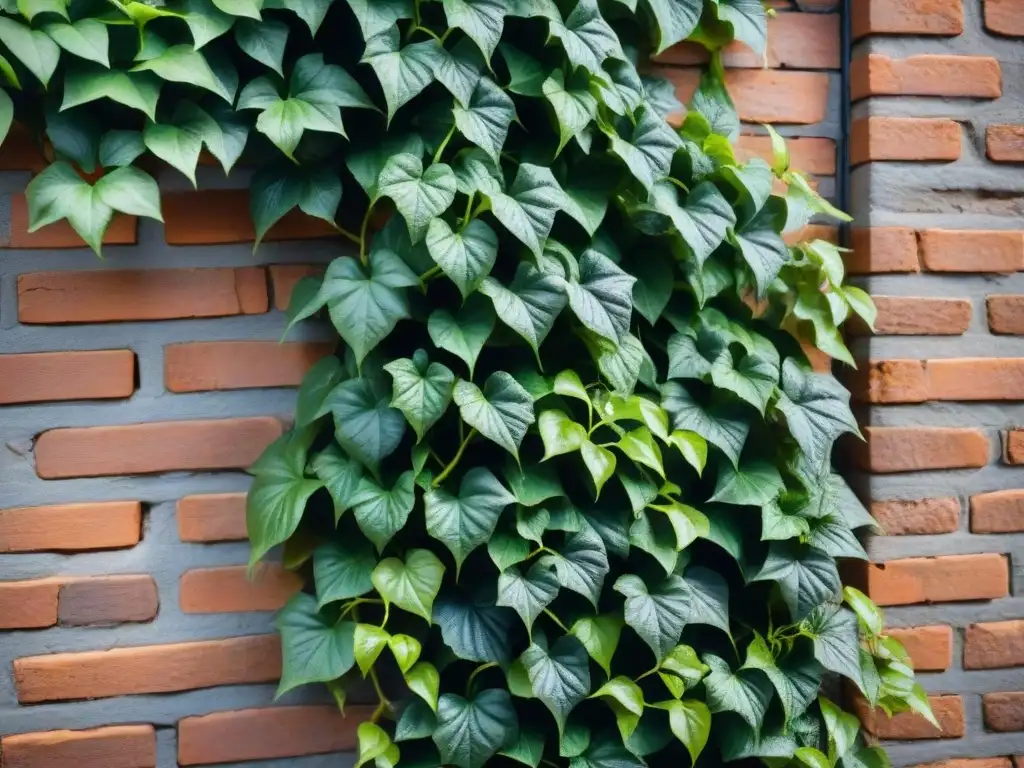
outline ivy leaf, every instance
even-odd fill
[[[365,50],[360,61],[372,67],[380,83],[387,106],[387,118],[389,123],[400,108],[422,92],[434,79],[434,72],[441,60],[437,42],[432,40],[401,46],[398,27],[390,26],[374,36],[367,36]],[[394,0],[380,4],[386,8],[394,4]]]
[[[765,205],[752,219],[734,232],[732,238],[743,259],[750,269],[756,284],[758,299],[767,296],[768,288],[791,257],[789,248],[780,236],[785,220],[785,202],[779,198],[773,197]]]
[[[622,137],[614,130],[605,130],[610,139],[610,150],[624,162],[632,175],[651,193],[656,183],[668,176],[673,155],[682,145],[682,140],[657,113],[647,106],[643,106],[636,119],[636,124],[632,127],[629,138]]]
[[[331,5],[334,0],[264,0],[263,7],[267,9],[275,9],[288,10],[294,13],[306,24],[309,29],[311,36],[315,37]]]
[[[595,0],[579,0],[573,10],[563,22],[556,18],[550,21],[550,36],[560,40],[567,57],[574,66],[583,67],[592,72],[601,72],[604,60],[610,57],[625,59],[618,36],[602,16]]]
[[[248,18],[239,20],[234,26],[234,35],[240,49],[254,60],[267,66],[278,74],[283,76],[283,58],[289,31],[288,25],[283,22],[271,20],[257,21]]]
[[[651,592],[639,576],[628,574],[619,578],[615,584],[615,590],[625,596],[625,620],[649,646],[659,662],[677,645],[688,615],[687,602],[682,592],[682,577],[671,575]]]
[[[686,39],[697,29],[703,9],[703,0],[646,0],[646,5],[652,14],[657,32],[654,53],[660,54],[673,45]]]
[[[839,606],[829,605],[822,605],[814,608],[800,627],[812,639],[815,659],[827,670],[844,676],[853,681],[866,694],[860,659],[860,639],[856,614]]]
[[[592,331],[616,345],[622,336],[628,332],[632,313],[632,289],[636,279],[624,271],[608,257],[591,247],[581,257],[579,267],[579,281],[565,281],[565,287],[570,307],[579,320]]]
[[[533,623],[547,605],[551,603],[559,592],[559,582],[554,572],[547,566],[536,562],[525,575],[515,566],[506,569],[499,575],[497,605],[511,608],[519,614],[529,633],[532,629]]]
[[[629,541],[631,545],[648,553],[659,563],[666,574],[671,574],[677,566],[679,558],[675,533],[666,516],[659,514],[652,514],[645,511],[641,511],[630,526]]]
[[[556,472],[551,466],[539,465],[524,469],[510,462],[505,467],[505,477],[517,503],[523,507],[535,507],[551,499],[567,496]]]
[[[549,649],[544,637],[539,635],[522,655],[521,661],[527,673],[534,695],[543,702],[555,718],[560,734],[564,732],[568,715],[590,693],[590,675],[587,651],[576,637],[569,635],[561,636]]]
[[[127,166],[146,151],[141,132],[128,130],[115,130],[104,133],[99,146],[99,160],[100,166],[106,168]]]
[[[570,768],[642,768],[647,764],[621,744],[617,736],[606,734],[600,734],[593,739],[585,751],[579,756],[571,759],[569,763]]]
[[[640,427],[623,435],[615,445],[628,457],[637,464],[648,467],[664,477],[664,470],[661,453],[648,427]]]
[[[416,433],[419,442],[424,436],[443,414],[451,400],[455,377],[447,367],[439,363],[429,363],[426,353],[418,349],[412,358],[400,358],[382,366],[393,378],[393,390],[391,406],[401,411]]]
[[[390,636],[387,631],[377,626],[368,624],[357,624],[354,631],[354,655],[359,668],[365,678],[375,663],[380,654],[387,645]]]
[[[592,617],[585,617],[577,620],[569,632],[579,640],[593,660],[604,670],[606,674],[610,675],[611,662],[618,645],[623,624],[622,619],[618,616],[609,614]]]
[[[383,459],[390,455],[398,446],[405,432],[405,420],[399,411],[391,407],[387,394],[375,388],[374,383],[364,377],[345,381],[336,386],[325,403],[325,407],[329,407],[334,419],[336,439],[347,454],[375,472]]]
[[[778,353],[770,342],[757,336],[755,350],[742,356],[738,364],[734,364],[731,353],[721,354],[712,365],[710,373],[716,387],[734,392],[738,396],[755,407],[763,414],[771,398],[775,395],[779,377],[779,366]]]
[[[518,736],[518,718],[508,692],[502,689],[487,689],[479,692],[471,701],[449,692],[440,697],[438,705],[438,728],[433,734],[433,739],[439,750],[443,764],[457,766],[461,768],[481,768],[501,749],[514,743]]]
[[[451,109],[456,126],[464,137],[482,149],[496,164],[506,140],[509,128],[516,117],[515,105],[511,98],[488,78],[484,77],[478,79],[468,103],[464,106],[457,104]],[[495,0],[473,0],[473,5],[490,4]],[[446,0],[446,3],[457,3],[468,5],[467,0]]]
[[[260,19],[260,12],[263,4],[261,0],[213,0],[214,4],[223,12],[233,16],[238,16],[256,19]]]
[[[456,192],[456,180],[450,166],[442,163],[435,163],[424,170],[420,158],[409,154],[400,154],[389,159],[380,174],[377,189],[378,196],[390,197],[406,221],[412,243],[417,243],[423,238],[431,221],[445,211],[454,200]]]
[[[354,152],[346,157],[346,166],[371,200],[376,198],[378,179],[382,170],[391,157],[402,154],[409,154],[420,158],[424,154],[425,148],[422,138],[417,134],[389,134],[365,150]]]
[[[457,233],[440,217],[430,221],[426,236],[426,244],[432,258],[459,289],[464,298],[468,298],[479,286],[493,268],[498,252],[498,238],[492,228],[480,219],[475,219]]]
[[[757,54],[764,57],[767,44],[767,16],[763,4],[758,0],[722,0],[715,6],[719,20],[731,25],[733,33],[732,37],[745,43]]]
[[[107,27],[102,23],[93,19],[86,18],[70,23],[63,24],[57,23],[44,25],[43,29],[60,47],[78,57],[98,63],[109,68],[109,39]]]
[[[32,30],[27,26],[4,16],[0,21],[0,40],[10,53],[46,87],[58,64],[60,56],[60,48],[45,32]]]
[[[550,233],[556,212],[559,208],[565,194],[554,177],[550,169],[528,163],[521,163],[515,179],[508,193],[497,191],[488,194],[493,214],[505,228],[531,250],[538,259],[542,255],[544,243]]]
[[[393,604],[402,609],[431,621],[433,604],[441,585],[445,567],[433,553],[425,549],[412,549],[407,552],[405,562],[396,557],[387,558],[376,565],[371,576],[373,584],[387,605]]]
[[[235,23],[236,18],[223,12],[213,4],[211,0],[187,0],[181,4],[182,19],[188,27],[194,42],[194,47],[198,50],[213,40],[228,32]]]
[[[232,64],[227,63],[215,70],[204,54],[196,50],[192,45],[182,44],[168,47],[160,55],[142,62],[134,67],[133,71],[151,71],[163,80],[184,83],[201,87],[221,97],[231,105],[234,101],[239,77]]]
[[[803,367],[794,358],[786,358],[782,368],[782,392],[776,406],[786,418],[786,422],[791,434],[813,465],[822,465],[829,459],[834,441],[844,433],[860,434],[849,406],[850,394],[840,383],[830,376],[811,372]]]
[[[462,29],[471,40],[475,42],[489,62],[502,36],[507,6],[499,0],[442,0],[448,26]]]
[[[471,377],[479,354],[494,328],[495,314],[489,301],[478,295],[471,295],[454,316],[447,309],[435,309],[428,318],[427,329],[432,342],[439,348],[454,354],[466,363]]]
[[[543,460],[579,450],[587,440],[585,428],[573,420],[562,411],[554,410],[549,410],[541,413],[538,423],[538,428],[545,450]]]
[[[410,514],[415,500],[414,487],[414,475],[411,470],[403,473],[396,481],[392,488],[386,489],[368,478],[363,478],[351,501],[356,521],[360,529],[374,544],[380,552],[394,535],[403,528]]]
[[[282,674],[275,698],[301,685],[336,680],[355,665],[354,650],[354,637],[355,623],[347,621],[328,621],[317,611],[316,600],[311,596],[301,592],[292,597],[276,618],[275,624],[281,634],[282,654]]]
[[[552,106],[558,127],[560,138],[557,152],[561,152],[571,139],[578,136],[597,116],[597,99],[589,92],[589,77],[581,71],[571,74],[567,84],[564,73],[560,70],[555,70],[542,84],[541,89],[544,96]]]
[[[371,546],[364,540],[354,537],[345,537],[317,547],[313,555],[313,571],[318,609],[332,602],[355,598],[370,592],[374,587],[371,577],[377,561]]]
[[[580,447],[581,455],[595,485],[595,500],[599,497],[602,489],[606,482],[614,475],[617,462],[615,455],[608,449],[597,445],[588,440],[584,440]]]
[[[775,688],[788,723],[797,718],[817,696],[821,683],[821,670],[813,658],[805,658],[800,651],[791,651],[781,662],[777,662],[764,639],[756,634],[747,649],[744,669],[757,669],[763,671]]]
[[[669,715],[669,723],[672,733],[686,748],[691,758],[692,763],[696,764],[699,756],[706,745],[710,735],[712,722],[711,712],[706,704],[698,700],[676,700],[653,704],[654,707],[666,710]]]
[[[532,768],[538,768],[544,751],[544,734],[542,730],[529,723],[520,725],[519,732],[517,740],[499,751],[500,755],[507,757]]]
[[[389,636],[388,645],[400,670],[405,674],[416,664],[422,651],[422,644],[416,639],[406,634],[397,634]]]
[[[678,187],[668,182],[658,182],[651,191],[649,201],[638,208],[642,211],[653,211],[665,217],[671,222],[671,226],[680,236],[685,252],[692,256],[700,267],[725,240],[729,231],[736,223],[736,215],[732,207],[715,185],[710,182],[702,182],[692,189],[680,203]],[[650,234],[661,234],[658,230]],[[637,224],[643,228],[643,221]],[[666,227],[657,227],[662,231]]]
[[[403,710],[396,724],[394,741],[399,742],[425,738],[430,738],[437,727],[437,718],[429,705],[421,699],[412,700]]]
[[[518,460],[518,450],[528,428],[535,420],[532,397],[509,373],[497,371],[489,376],[482,391],[472,382],[461,380],[456,383],[453,398],[465,422],[485,437],[508,451]]]
[[[336,523],[342,515],[349,508],[358,489],[363,473],[362,465],[358,460],[351,459],[342,452],[338,446],[332,444],[316,456],[311,463],[311,467],[316,476],[323,482],[334,503]]]
[[[772,544],[764,564],[753,580],[758,581],[776,581],[795,622],[803,618],[821,603],[838,601],[841,589],[841,584],[834,559],[814,549],[784,542],[777,542]]]
[[[671,258],[658,249],[629,262],[629,271],[636,279],[632,291],[632,301],[634,309],[652,325],[656,323],[668,305],[672,295],[674,275],[674,266]]]
[[[585,597],[596,607],[605,578],[610,568],[604,543],[599,534],[589,525],[584,525],[581,529],[568,537],[557,553],[546,555],[539,562],[554,567],[561,585]]]
[[[488,277],[482,281],[479,291],[491,299],[497,316],[525,340],[539,357],[539,349],[567,300],[558,278],[540,271],[530,263],[520,262],[512,283],[506,288],[494,278]]]
[[[501,43],[498,47],[504,60],[509,73],[509,82],[506,87],[508,91],[524,96],[537,97],[543,96],[543,84],[547,77],[547,73],[536,59],[508,43]]]
[[[460,659],[482,663],[496,662],[505,666],[511,659],[513,630],[517,622],[515,611],[496,605],[494,594],[479,586],[472,595],[451,588],[440,595],[434,607],[434,623],[439,626],[445,644]]]
[[[156,120],[156,106],[162,84],[161,79],[150,73],[108,70],[83,66],[68,70],[65,76],[64,93],[61,109],[65,110],[103,98],[107,98],[142,112],[152,120]]]
[[[868,556],[855,534],[842,517],[838,515],[831,515],[811,522],[808,541],[812,546],[835,558],[851,558],[867,560]]]
[[[729,463],[721,463],[714,494],[708,501],[738,505],[761,506],[772,503],[785,486],[777,468],[765,461],[752,461],[735,468]]]
[[[463,38],[450,50],[438,45],[434,71],[434,76],[454,97],[457,104],[464,107],[468,105],[487,67],[476,45],[467,38]]]
[[[659,666],[659,676],[674,697],[678,699],[688,690],[699,684],[703,678],[710,670],[708,666],[701,662],[693,648],[687,645],[679,645],[668,653]]]
[[[413,0],[347,0],[348,4],[352,10],[360,27],[363,38],[367,40],[383,32],[390,30],[400,20],[413,18]]]
[[[444,544],[453,554],[458,572],[469,553],[488,540],[492,535],[502,511],[516,500],[487,468],[473,467],[462,477],[458,498],[442,488],[433,488],[424,495],[426,529],[431,536]]]
[[[770,684],[767,679],[760,671],[741,669],[734,673],[726,661],[712,654],[707,654],[702,658],[712,671],[704,680],[708,708],[712,713],[735,712],[752,728],[757,730],[764,719],[772,694]]]
[[[673,429],[691,431],[703,437],[727,456],[734,466],[738,465],[740,454],[745,443],[750,426],[749,422],[736,409],[716,407],[708,409],[699,404],[679,382],[668,381],[661,388],[663,408],[670,414]]]

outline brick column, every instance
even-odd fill
[[[1024,3],[1019,0],[852,0],[855,44],[851,76],[854,121],[851,129],[852,201],[856,220],[850,269],[875,296],[879,311],[877,335],[852,341],[860,366],[854,396],[862,403],[868,443],[853,450],[859,471],[853,482],[889,536],[873,538],[869,549],[873,562],[861,574],[866,587],[910,650],[943,728],[938,731],[912,714],[889,719],[865,713],[865,725],[885,741],[896,766],[964,757],[964,768],[1010,768],[1010,757],[1024,753],[1024,470],[1024,433],[1024,338],[1024,173],[1024,111]]]

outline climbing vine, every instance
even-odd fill
[[[784,141],[772,130],[773,162],[737,160],[731,145],[740,125],[723,82],[719,50],[736,38],[763,55],[767,15],[759,0],[181,0],[164,4],[105,0],[0,1],[0,129],[17,120],[47,139],[52,161],[27,189],[32,227],[64,219],[98,252],[114,212],[161,218],[151,154],[192,179],[204,150],[229,171],[240,161],[253,168],[250,195],[257,242],[292,208],[329,222],[348,241],[322,277],[302,279],[290,300],[289,326],[322,313],[342,338],[337,354],[315,364],[299,390],[295,424],[253,467],[247,514],[253,564],[281,544],[285,563],[308,578],[277,619],[283,642],[282,694],[306,683],[326,684],[342,707],[354,683],[369,677],[377,708],[359,728],[359,765],[479,767],[491,761],[596,768],[760,760],[770,766],[881,766],[888,761],[859,731],[858,720],[820,692],[826,675],[839,675],[874,707],[932,715],[902,646],[884,634],[881,614],[866,596],[840,583],[837,559],[865,557],[856,533],[873,521],[831,466],[832,445],[844,433],[858,434],[846,391],[831,375],[811,371],[801,342],[852,364],[838,328],[851,314],[873,323],[871,299],[845,282],[841,250],[824,241],[789,244],[813,217],[842,218],[790,164]],[[648,64],[650,56],[688,38],[710,49],[711,64],[687,109]]]

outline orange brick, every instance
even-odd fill
[[[11,211],[10,234],[7,247],[14,249],[53,249],[86,248],[87,245],[65,219],[43,227],[32,234],[28,232],[29,217],[27,203],[24,194],[18,193],[11,196]],[[137,217],[117,214],[112,220],[104,235],[103,241],[104,245],[128,245],[137,243]]]
[[[193,642],[137,647],[118,647],[111,650],[53,654],[15,659],[14,678],[18,699],[21,704],[151,693],[165,693],[227,685],[275,682],[281,674],[280,644],[277,635],[259,635]]]
[[[833,226],[816,224],[810,224],[798,230],[788,232],[783,234],[783,239],[790,245],[821,239],[836,245],[839,241],[838,228]]]
[[[989,126],[986,132],[986,150],[988,158],[996,162],[1018,163],[1024,161],[1024,125],[998,124]]]
[[[985,26],[989,31],[1008,36],[1024,36],[1024,3],[1020,0],[984,0],[984,8]]]
[[[230,469],[245,469],[252,465],[266,446],[282,433],[281,421],[271,417],[251,417],[247,418],[149,423],[132,425],[53,429],[40,434],[35,445],[36,471],[44,479],[142,474],[176,471]]]
[[[756,54],[748,47],[738,41],[728,46],[724,52],[724,63],[727,68],[761,68],[766,64],[771,68],[802,69],[840,69],[839,14],[789,13],[779,13],[768,22],[768,47],[764,58]],[[702,45],[691,43],[680,43],[654,58],[657,63],[681,65],[696,65],[705,63],[708,59],[707,51]]]
[[[1010,757],[1000,757],[998,758],[961,759],[945,760],[940,762],[918,765],[913,768],[1013,768]]]
[[[0,510],[0,552],[67,551],[81,551],[120,548],[135,546],[140,541],[142,516],[141,504],[137,501],[117,501],[97,503],[69,504],[53,506],[13,508]]]
[[[791,167],[802,172],[819,175],[834,175],[836,171],[836,146],[834,141],[830,139],[807,137],[787,138],[786,143],[791,159]],[[738,157],[745,161],[753,157],[761,157],[770,163],[772,156],[771,141],[770,137],[762,136],[740,135],[734,147]]]
[[[178,502],[176,512],[180,540],[188,542],[208,542],[242,540],[247,538],[245,513],[246,493],[226,493],[188,496]]]
[[[926,230],[919,233],[923,265],[927,270],[953,272],[985,272],[1012,273],[1024,268],[1024,233],[1011,231],[982,231]]]
[[[896,500],[871,502],[871,513],[887,535],[927,535],[949,533],[959,530],[960,502],[955,498],[930,498],[914,500]]]
[[[16,122],[11,125],[8,135],[0,147],[0,170],[7,171],[27,171],[40,172],[49,164],[41,150],[40,143],[36,141],[32,133],[24,124]]]
[[[910,656],[915,671],[945,671],[951,666],[953,637],[952,627],[946,626],[923,626],[903,629],[890,629],[885,632],[903,644]]]
[[[850,153],[852,165],[875,161],[902,161],[937,162],[958,160],[961,155],[962,141],[960,124],[952,120],[941,118],[910,118],[874,116],[855,120],[851,126],[850,136],[851,146]]]
[[[1011,732],[1024,731],[1024,692],[998,692],[983,695],[983,712],[985,724],[988,729],[997,732]]]
[[[1024,430],[1011,430],[1006,433],[1006,437],[1004,457],[1006,463],[1014,465],[1024,464]]]
[[[165,193],[162,198],[166,242],[173,245],[220,244],[255,241],[255,232],[251,217],[248,189],[215,189]],[[337,236],[337,231],[323,220],[309,216],[296,208],[287,214],[267,232],[264,241],[315,239]]]
[[[928,400],[928,379],[924,361],[916,360],[891,360],[889,361],[870,361],[867,365],[860,368],[856,377],[856,385],[850,389],[858,400],[874,403],[919,403]]]
[[[0,404],[22,403],[86,399],[112,399],[129,397],[135,389],[135,355],[129,350],[99,350],[0,355]]]
[[[918,35],[948,35],[953,36],[962,34],[964,26],[964,16],[962,0],[858,0],[851,4],[853,37],[858,38],[873,34]]]
[[[333,352],[336,344],[304,342],[282,343],[274,341],[231,341],[227,342],[200,342],[169,345],[165,349],[165,382],[168,390],[174,392],[188,392],[268,387],[297,387],[309,369],[317,360]]]
[[[157,587],[152,577],[140,575],[120,575],[71,579],[62,585],[59,592],[58,617],[60,624],[69,626],[106,625],[130,622],[144,622],[154,620],[158,609]]]
[[[891,606],[976,600],[991,600],[1009,595],[1009,569],[1006,557],[1000,554],[987,553],[972,555],[955,555],[926,558],[911,558],[866,565],[866,592],[879,606]]]
[[[844,254],[847,271],[851,274],[906,273],[919,271],[917,236],[913,229],[895,227],[883,228],[855,228],[851,229],[852,253]]]
[[[891,473],[960,468],[980,468],[988,463],[990,448],[989,439],[983,431],[973,429],[926,427],[866,427],[864,431],[868,442],[860,447],[861,464],[863,468],[875,473]]]
[[[881,54],[871,54],[856,58],[851,64],[850,77],[851,98],[856,101],[870,96],[920,96],[998,98],[1002,92],[1002,77],[999,62],[993,57],[924,54],[900,59],[890,58]]]
[[[742,120],[749,122],[784,124],[812,124],[820,122],[826,117],[828,104],[829,77],[826,73],[745,69],[726,72],[726,84]],[[675,85],[678,98],[684,103],[688,103],[698,86],[701,72],[697,69],[680,69],[661,67],[656,73],[668,78]],[[679,114],[669,117],[669,121],[678,124],[680,119]]]
[[[969,358],[933,360],[928,361],[929,393],[931,399],[953,401],[1016,400],[1024,400],[1024,358]]]
[[[274,307],[279,310],[283,311],[287,310],[294,287],[303,277],[311,276],[318,277],[323,274],[325,268],[321,265],[269,265],[269,272],[273,295]]]
[[[291,757],[353,750],[356,744],[356,728],[371,716],[373,708],[359,705],[347,707],[344,716],[333,706],[298,706],[218,712],[196,717],[188,717],[178,722],[178,763],[183,766],[200,765]]]
[[[971,317],[971,306],[969,300],[921,297],[872,296],[878,311],[875,327],[877,335],[962,335],[968,328]]]
[[[156,740],[154,728],[150,725],[124,725],[77,731],[61,730],[6,736],[0,742],[4,768],[66,768],[71,765],[77,768],[156,768]]]
[[[299,576],[275,563],[262,563],[252,576],[248,575],[246,566],[234,566],[189,570],[182,575],[179,589],[181,610],[185,613],[218,613],[279,610],[303,584]]]
[[[257,267],[233,268],[70,271],[29,273],[18,276],[18,318],[24,324],[112,322],[131,320],[153,320],[263,313],[268,310],[268,296],[265,271]]]
[[[881,710],[871,711],[863,700],[857,701],[857,710],[866,731],[880,739],[906,740],[963,738],[965,730],[965,722],[962,698],[956,695],[928,696],[933,712],[940,725],[938,730],[921,716],[911,712],[902,713],[890,718]]]
[[[1024,295],[993,295],[987,297],[986,303],[989,328],[994,333],[1019,335],[1024,334]]]
[[[61,582],[57,579],[48,578],[25,581],[12,581],[0,582],[0,630],[43,628],[53,626],[57,621],[57,597]]]
[[[993,669],[1024,666],[1024,619],[998,622],[973,624],[966,629],[963,662],[964,669]]]
[[[970,520],[972,533],[1003,533],[1024,531],[1024,490],[1014,489],[974,495],[970,499],[971,509]]]

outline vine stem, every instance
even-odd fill
[[[635,683],[659,671],[659,667],[655,667],[643,673],[634,680]]]
[[[435,164],[439,162],[446,147],[455,134],[456,126],[453,124],[448,133],[439,146],[433,157],[432,162]]]
[[[371,666],[370,673],[370,677],[379,700],[378,706],[370,720],[375,723],[378,722],[382,715],[386,712],[390,710],[391,702],[386,696],[383,691],[375,668]]]
[[[365,213],[361,224],[360,235],[358,240],[360,248],[360,261],[365,267],[368,263],[366,251],[366,235],[370,218],[377,199],[373,199],[370,203]]]
[[[418,279],[422,283],[435,277],[442,272],[441,267],[436,265],[420,275]]]
[[[551,620],[567,634],[569,634],[570,631],[566,626],[550,609],[544,607],[543,613],[548,616]]]
[[[467,202],[465,212],[462,221],[461,227],[465,228],[468,224],[471,218],[472,212],[472,205],[476,194],[474,190],[467,198]]]
[[[359,236],[342,227],[335,225],[336,230],[344,237],[352,242],[356,244],[361,244],[361,240]]]
[[[470,697],[472,689],[472,684],[477,676],[488,669],[498,666],[497,662],[488,662],[477,667],[471,674],[466,685],[466,699]]]
[[[345,617],[350,612],[354,612],[358,605],[365,604],[383,604],[383,600],[375,598],[356,598],[346,605],[339,617],[339,621]]]
[[[472,428],[462,442],[455,456],[436,478],[432,482],[432,487],[437,487],[446,479],[459,463],[469,443],[476,434],[476,429]]]

